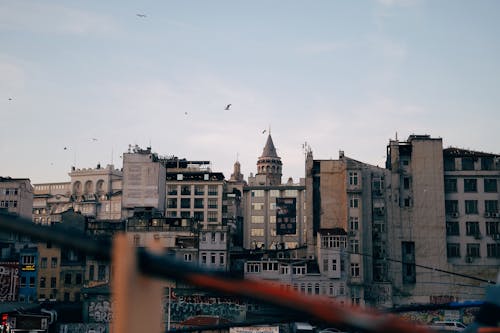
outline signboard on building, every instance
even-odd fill
[[[296,198],[276,198],[276,235],[287,235],[296,233]]]
[[[231,327],[229,331],[229,333],[279,333],[279,326],[254,326],[250,327]]]

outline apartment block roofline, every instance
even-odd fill
[[[444,156],[455,157],[499,157],[500,155],[491,153],[482,152],[459,148],[453,147],[449,147],[444,149],[443,150],[443,154]]]

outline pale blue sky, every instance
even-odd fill
[[[113,162],[118,169],[122,166],[120,155],[133,143],[145,148],[151,143],[153,150],[161,155],[174,155],[196,160],[211,160],[213,171],[222,171],[228,178],[238,154],[245,178],[256,171],[256,164],[266,140],[263,130],[271,126],[273,140],[283,161],[283,179],[304,177],[303,143],[308,141],[316,159],[338,158],[338,150],[344,150],[347,156],[383,167],[388,138],[406,139],[411,133],[443,137],[444,145],[499,153],[500,131],[500,1],[425,1],[421,0],[323,1],[233,1],[36,1],[0,0],[0,176],[30,178],[33,183],[68,181],[70,167],[86,168]],[[233,104],[230,111],[223,110],[227,103]]]

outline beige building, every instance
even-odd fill
[[[305,183],[303,178],[297,185],[291,178],[283,185],[281,181],[282,171],[282,164],[281,159],[277,154],[271,135],[269,135],[262,153],[257,162],[257,174],[248,176],[248,184],[243,187],[242,209],[244,216],[244,225],[243,230],[244,236],[243,247],[247,249],[263,248],[268,249],[292,249],[306,245],[305,196]],[[281,217],[278,213],[281,205],[287,205],[287,208],[291,208],[289,217],[286,213]],[[283,217],[283,221],[277,220]]]
[[[151,148],[141,149],[137,146],[133,148],[130,147],[128,152],[123,154],[123,187],[122,206],[123,210],[122,217],[132,217],[134,208],[141,207],[164,211],[165,205],[165,183],[166,169],[163,163],[161,163],[157,154],[151,152]]]
[[[14,178],[6,177],[0,177],[0,209],[5,209],[9,212],[31,220],[32,216],[33,198],[33,188],[29,179]]]
[[[448,262],[454,272],[474,276],[485,279],[494,280],[500,269],[500,214],[499,205],[500,195],[498,189],[498,184],[500,180],[500,156],[498,155],[455,148],[447,148],[443,150],[444,162],[444,174],[446,226],[446,254]],[[470,280],[466,282],[469,287],[460,286],[454,289],[451,296],[462,299],[469,298],[480,298],[482,294],[481,286],[485,284]],[[456,279],[456,283],[464,284],[461,279]]]
[[[391,173],[391,181],[387,191],[389,201],[387,235],[389,240],[388,257],[396,261],[389,262],[389,278],[393,285],[393,299],[396,304],[415,302],[422,303],[431,303],[457,300],[480,299],[484,297],[486,280],[495,281],[500,268],[498,230],[500,219],[498,212],[498,180],[500,176],[499,156],[452,148],[442,150],[442,139],[423,135],[411,135],[406,142],[391,140],[388,146],[387,167]]]
[[[381,237],[377,230],[384,228],[386,221],[385,209],[386,203],[382,191],[386,170],[349,158],[341,151],[337,160],[313,160],[312,150],[308,150],[306,156],[306,173],[308,237],[308,252],[313,253],[317,260],[321,273],[329,278],[336,287],[345,286],[345,296],[352,304],[362,304],[366,301],[390,306],[387,299],[381,297],[379,290],[386,287],[386,277],[381,275],[384,271],[377,259],[372,255],[374,249],[381,250],[386,239]]]

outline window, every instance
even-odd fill
[[[492,258],[500,258],[500,244],[487,244],[487,257]]]
[[[192,255],[191,253],[188,253],[184,254],[184,261],[187,262],[191,262],[192,260]]]
[[[349,185],[353,185],[354,186],[358,185],[358,173],[356,172],[349,172]]]
[[[496,193],[498,191],[497,188],[497,179],[491,179],[485,178],[484,181],[484,192],[492,193]]]
[[[331,267],[332,271],[336,271],[337,269],[337,259],[332,259],[331,262],[332,266]]]
[[[329,270],[329,260],[327,259],[323,259],[323,271],[326,272]]]
[[[360,270],[359,263],[352,263],[350,264],[351,270],[351,277],[359,277],[360,275]]]
[[[481,170],[493,170],[493,168],[494,162],[492,157],[482,157],[481,160]]]
[[[75,277],[75,284],[77,285],[81,285],[82,283],[82,273],[77,273]]]
[[[405,189],[409,189],[410,187],[410,178],[408,177],[404,177],[403,180],[403,188]]]
[[[177,199],[173,198],[169,198],[168,200],[167,198],[167,208],[173,209],[171,208],[177,208]]]
[[[477,192],[477,179],[464,179],[464,192]]]
[[[467,256],[470,257],[475,258],[479,258],[480,256],[480,244],[474,243],[468,243],[467,246]]]
[[[497,213],[498,211],[498,201],[496,200],[485,200],[485,212],[488,213]]]
[[[182,198],[181,201],[181,208],[189,209],[191,205],[191,199],[189,198]]]
[[[359,240],[355,239],[351,239],[350,242],[350,249],[351,253],[359,253]]]
[[[358,208],[359,206],[359,199],[357,198],[351,198],[350,201],[350,207],[353,208]]]
[[[461,160],[462,166],[462,170],[474,170],[474,159],[471,157],[463,157]]]
[[[358,230],[359,224],[359,218],[357,217],[349,217],[350,225],[350,229],[353,230]]]
[[[264,223],[264,216],[251,216],[251,222],[254,223]]]
[[[294,266],[292,269],[292,274],[297,275],[302,275],[306,274],[306,267],[304,266]]]
[[[223,243],[225,242],[225,234],[226,233],[222,232],[220,234],[220,242]]]
[[[69,292],[64,292],[64,300],[65,302],[69,302],[70,298],[70,296]]]
[[[204,187],[205,189],[204,185],[195,185],[195,195],[204,195]]]
[[[445,157],[444,160],[444,170],[447,171],[455,171],[455,159],[451,157]]]
[[[21,276],[20,283],[20,288],[22,288],[26,287],[26,283],[27,281],[26,276]]]
[[[465,200],[465,210],[466,214],[478,214],[478,201],[476,200]]]
[[[217,200],[216,198],[212,198],[208,199],[208,208],[212,209],[216,209],[218,207]]]
[[[202,211],[195,211],[193,216],[196,221],[204,221],[204,212]]]
[[[225,265],[225,256],[222,252],[219,256],[219,262],[221,266]]]
[[[264,190],[252,190],[251,192],[251,196],[254,197],[264,197]]]
[[[40,288],[46,288],[46,278],[44,277],[40,277]]]
[[[208,188],[208,195],[210,196],[214,196],[218,195],[218,186],[216,185],[209,185]]]
[[[410,207],[411,205],[411,199],[409,198],[404,198],[404,207]]]
[[[500,233],[500,222],[486,222],[486,234],[489,235],[495,235]]]
[[[70,285],[71,283],[72,277],[70,273],[66,273],[64,277],[64,284],[66,285]]]
[[[207,264],[207,255],[206,253],[203,253],[201,254],[202,264]]]
[[[89,279],[90,281],[94,280],[95,276],[94,272],[95,268],[94,265],[90,265],[89,268]]]
[[[101,281],[105,280],[106,278],[106,266],[104,265],[98,265],[98,280]]]
[[[260,228],[252,228],[251,231],[251,236],[264,236],[264,229]]]
[[[445,179],[445,192],[448,193],[453,193],[457,192],[457,179],[453,178],[449,178]]]
[[[168,195],[177,195],[177,186],[175,185],[168,185],[167,187],[167,191]]]
[[[213,232],[209,234],[211,234],[211,243],[216,243],[216,234],[217,233]]]
[[[51,277],[51,281],[50,282],[51,288],[56,288],[57,282],[57,281],[56,277]]]
[[[35,257],[32,255],[23,255],[21,258],[21,263],[24,265],[33,265],[35,262]]]
[[[216,262],[216,255],[215,254],[211,254],[211,264],[215,264]]]
[[[459,209],[458,208],[458,200],[445,200],[445,210],[447,214],[449,214],[458,213]]]
[[[29,279],[29,286],[30,288],[34,288],[35,286],[35,278],[34,276],[30,276]]]
[[[208,222],[217,222],[218,220],[218,212],[216,211],[208,211]]]
[[[459,234],[459,223],[457,222],[446,222],[446,235],[449,236],[458,236]]]
[[[279,197],[280,195],[280,191],[278,190],[270,190],[269,193],[270,196],[273,197]]]
[[[479,223],[477,222],[466,222],[466,235],[471,236],[479,235],[480,234]]]
[[[55,268],[57,267],[57,263],[58,261],[57,257],[52,257],[51,260],[51,268]]]
[[[252,203],[252,210],[262,210],[264,206],[264,203]]]
[[[346,236],[321,236],[321,242],[322,248],[346,248]]]
[[[182,181],[183,179],[183,174],[177,174],[177,179],[178,181]]]
[[[246,264],[247,268],[247,272],[252,273],[256,273],[260,272],[260,264],[258,263],[248,263]]]

